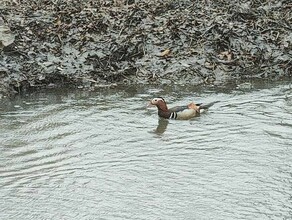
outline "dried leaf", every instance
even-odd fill
[[[166,57],[170,56],[171,52],[171,50],[169,49],[167,49],[163,51],[160,55],[160,57]]]

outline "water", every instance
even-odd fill
[[[268,83],[243,84],[236,88],[198,88],[177,86],[164,88],[144,87],[121,88],[90,93],[86,92],[52,91],[38,92],[10,101],[3,102],[0,108],[0,219],[152,219],[225,219],[292,219],[292,94],[291,83],[284,82],[276,84]],[[185,104],[193,100],[204,103],[220,100],[210,110],[201,116],[188,121],[172,121],[158,120],[155,109],[146,109],[147,101],[158,95],[162,96],[169,102],[169,106]]]

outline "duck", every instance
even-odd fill
[[[177,106],[170,108],[168,108],[167,104],[164,98],[160,97],[156,97],[151,100],[148,105],[149,107],[152,106],[156,106],[158,110],[158,116],[161,118],[167,119],[184,120],[188,120],[197,116],[199,116],[202,111],[207,109],[215,103],[215,102],[208,104],[203,105],[202,103],[196,104],[192,102],[186,105],[181,106]]]

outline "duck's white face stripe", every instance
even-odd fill
[[[153,105],[154,104],[157,104],[159,101],[163,101],[164,103],[164,99],[160,98],[155,98],[151,101]]]

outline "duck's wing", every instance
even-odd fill
[[[179,112],[183,111],[187,109],[193,109],[197,111],[199,111],[200,107],[201,109],[202,103],[195,104],[194,102],[193,102],[189,104],[184,106],[177,106],[169,109],[169,111],[174,112]]]
[[[168,110],[168,115],[164,118],[183,120],[187,120],[192,118],[200,114],[201,110],[203,110],[207,109],[217,102],[213,102],[208,104],[196,103],[196,104],[192,102],[192,103],[189,104],[184,106],[176,106],[169,109]]]
[[[186,106],[176,106],[169,109],[167,109],[171,112],[179,112],[184,111],[184,110],[189,108],[188,105],[184,105]]]
[[[176,106],[169,109],[168,110],[169,114],[170,112],[169,119],[187,120],[192,118],[196,116],[200,113],[200,105],[202,104],[196,104],[192,102],[193,103],[187,104],[189,105],[180,106]]]

